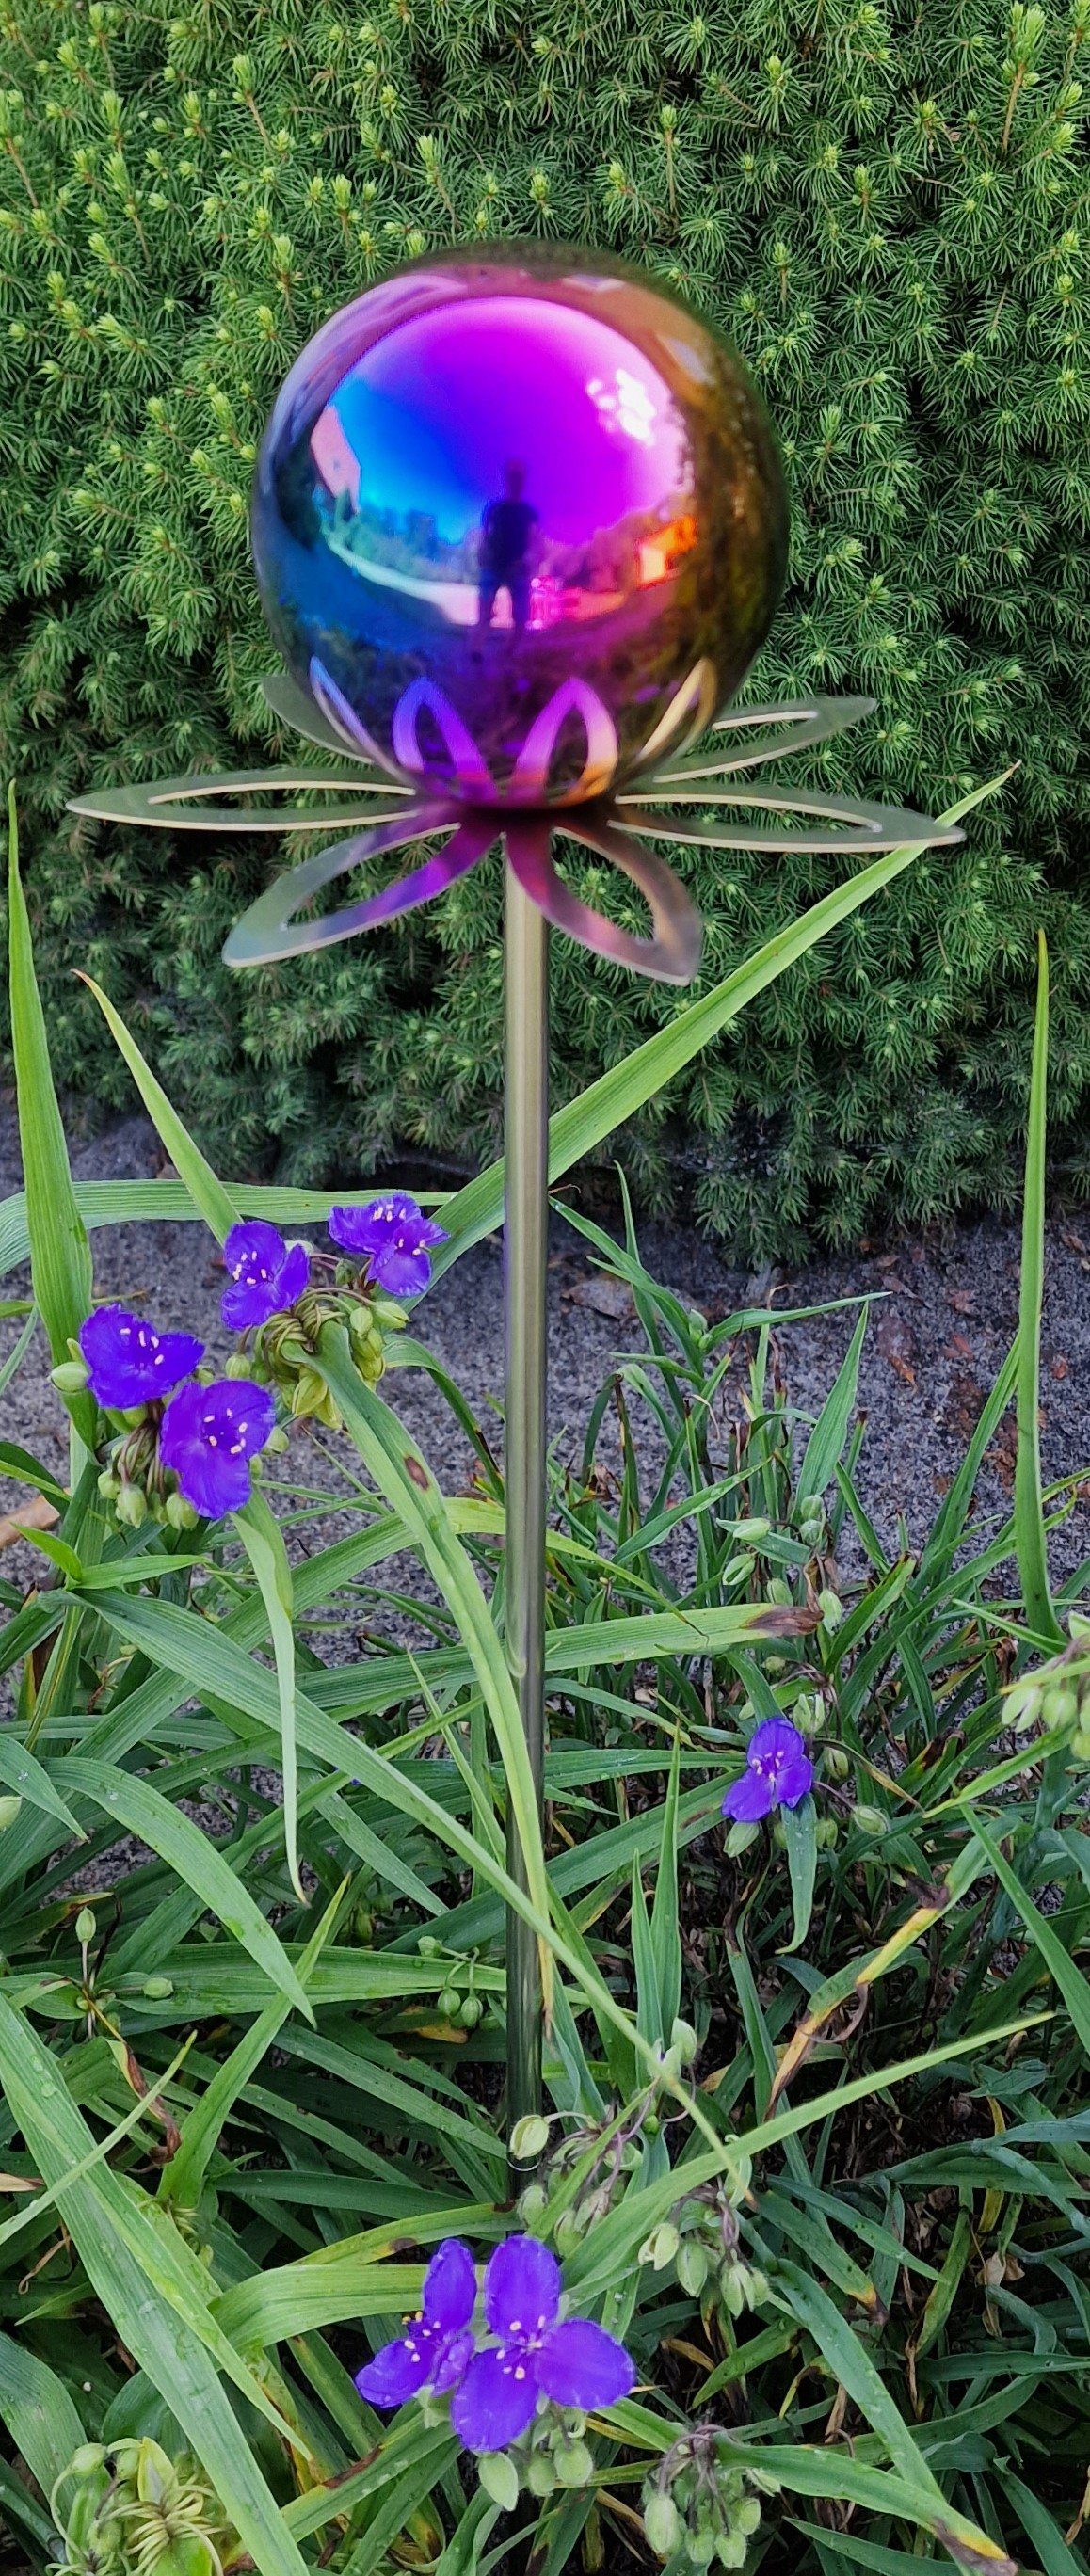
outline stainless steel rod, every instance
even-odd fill
[[[507,866],[505,966],[505,1285],[506,1375],[505,1460],[506,1512],[505,1574],[506,1650],[541,1812],[544,1770],[544,1633],[546,1496],[546,1265],[548,1218],[548,924]],[[507,1923],[508,2126],[541,2109],[542,1995],[536,1935],[511,1912]],[[507,1865],[517,1884],[526,1887],[524,1857],[508,1807]]]

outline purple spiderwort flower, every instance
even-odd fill
[[[405,2335],[383,2346],[354,2376],[358,2393],[377,2407],[396,2407],[427,2390],[438,2395],[453,2388],[460,2379],[475,2349],[470,2326],[476,2299],[476,2280],[472,2255],[459,2239],[443,2241],[429,2263],[424,2278],[421,2311],[406,2322]]]
[[[424,1215],[417,1202],[407,1195],[394,1193],[375,1200],[363,1208],[337,1206],[331,1209],[328,1228],[335,1242],[347,1253],[366,1261],[370,1280],[396,1297],[426,1290],[431,1276],[430,1248],[449,1239],[446,1231]]]
[[[269,1223],[259,1220],[236,1225],[227,1235],[223,1250],[229,1281],[221,1301],[222,1320],[231,1330],[242,1331],[262,1325],[273,1315],[292,1305],[306,1287],[309,1275],[309,1257],[305,1244],[287,1245],[277,1229]]]
[[[275,1424],[275,1403],[269,1391],[246,1379],[223,1379],[206,1386],[194,1382],[181,1387],[167,1405],[160,1430],[159,1450],[162,1463],[175,1474],[183,1496],[202,1517],[215,1520],[247,1503],[251,1488],[249,1461],[263,1448]]]
[[[499,2340],[498,2347],[479,2350],[470,2361],[452,2398],[451,2424],[467,2449],[476,2452],[502,2451],[528,2428],[542,2397],[561,2407],[589,2411],[613,2405],[635,2385],[636,2370],[625,2348],[601,2326],[583,2318],[558,2321],[561,2271],[549,2248],[530,2236],[511,2237],[495,2249],[486,2268],[484,2298],[487,2323]]]
[[[79,1329],[79,1347],[88,1369],[90,1390],[97,1402],[110,1409],[123,1412],[164,1397],[196,1367],[203,1355],[204,1344],[185,1332],[157,1333],[141,1316],[115,1303],[96,1308]]]
[[[737,1822],[754,1822],[769,1815],[776,1807],[796,1808],[811,1789],[814,1769],[802,1734],[786,1717],[775,1717],[762,1721],[754,1730],[747,1745],[745,1770],[724,1796],[721,1813]]]

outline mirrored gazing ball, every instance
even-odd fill
[[[281,389],[257,460],[252,526],[255,567],[268,623],[289,668],[345,740],[403,778],[467,802],[570,803],[625,785],[694,738],[733,694],[769,628],[785,570],[788,505],[767,411],[734,351],[643,274],[599,255],[522,243],[425,258],[338,312],[304,349]]]

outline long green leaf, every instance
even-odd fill
[[[398,1512],[447,1603],[455,1615],[495,1731],[526,1870],[527,1888],[539,1916],[549,1919],[549,1897],[536,1795],[517,1704],[497,1630],[470,1560],[452,1526],[443,1495],[414,1442],[397,1419],[370,1388],[364,1385],[350,1362],[344,1331],[327,1325],[322,1334],[317,1363],[336,1400],[348,1429],[386,1501]]]
[[[132,1074],[157,1133],[199,1213],[221,1244],[238,1219],[238,1208],[190,1134],[113,1004],[91,976],[84,977]]]
[[[998,1846],[979,1819],[966,1808],[967,1819],[998,1880],[1016,1910],[1064,2000],[1083,2050],[1090,2056],[1090,1985],[1045,1916],[1040,1913]]]
[[[292,1575],[282,1531],[262,1493],[254,1488],[244,1509],[233,1515],[265,1604],[273,1644],[279,1696],[281,1729],[281,1770],[286,1852],[291,1882],[301,1902],[307,1902],[299,1872],[297,1837],[298,1774],[295,1707],[295,1652]]]
[[[220,2067],[185,2120],[180,2146],[162,2174],[160,2197],[181,2207],[193,2207],[197,2203],[208,2164],[237,2099],[280,2034],[291,2006],[282,1998],[266,2007]],[[298,1963],[298,1978],[305,1991],[311,1972],[334,1930],[348,1882],[344,1881],[335,1894]]]
[[[273,1988],[310,2021],[314,2015],[298,1975],[277,1936],[249,1892],[215,1846],[186,1815],[148,1782],[134,1774],[76,1757],[65,1757],[58,1766],[58,1776],[73,1793],[88,1798],[125,1829],[147,1843],[181,1877],[267,1976]]]
[[[1028,1622],[1037,1636],[1055,1645],[1063,1642],[1051,1597],[1041,1485],[1039,1430],[1039,1378],[1044,1259],[1045,1172],[1049,1014],[1049,967],[1044,933],[1038,933],[1038,983],[1025,1161],[1017,1364],[1017,1439],[1014,1494],[1015,1545]]]
[[[894,880],[920,853],[920,844],[886,852],[785,927],[710,992],[692,1004],[550,1119],[549,1178],[554,1182],[655,1096],[761,992],[831,931]],[[503,1221],[503,1163],[497,1161],[444,1203],[441,1214],[452,1239],[435,1254],[433,1275],[438,1277],[460,1254]],[[943,826],[954,823],[1000,788],[1008,771],[959,800],[937,819]]]
[[[9,866],[8,870],[10,1001],[20,1141],[23,1164],[34,1299],[44,1322],[54,1365],[69,1359],[69,1346],[91,1310],[93,1290],[90,1245],[75,1200],[65,1137],[51,1070],[46,1024],[35,972],[30,924],[18,867],[18,830],[14,786],[9,791]],[[73,1423],[86,1448],[94,1447],[97,1408],[87,1392],[67,1398]]]
[[[68,2388],[43,2359],[5,2333],[0,2333],[0,2418],[47,2499],[69,2460],[85,2439],[83,2426]]]
[[[148,2204],[105,2165],[82,2171],[80,2180],[66,2179],[66,2169],[84,2165],[95,2140],[58,2077],[47,2049],[20,2015],[0,1995],[0,2072],[12,2113],[45,2180],[53,2186],[69,2233],[114,2331],[175,2414],[262,2576],[305,2576],[305,2563],[271,2496],[245,2436],[225,2396],[205,2338],[184,2310],[186,2289],[191,2310],[202,2315],[181,2259],[180,2239],[172,2268],[165,2239],[147,2217],[137,2226],[137,2213]],[[271,2411],[263,2392],[218,2329],[215,2336],[233,2376],[265,2414]],[[163,2281],[174,2279],[175,2300],[165,2297]]]

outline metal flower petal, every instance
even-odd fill
[[[612,792],[613,730],[608,711],[586,682],[563,681],[528,726],[503,803],[463,717],[432,679],[408,681],[393,718],[392,737],[402,775],[392,778],[327,671],[313,658],[309,693],[280,673],[265,685],[277,714],[342,761],[340,770],[291,767],[109,790],[73,800],[73,810],[98,817],[168,826],[183,817],[188,828],[320,830],[352,819],[360,797],[388,800],[368,828],[327,848],[270,887],[234,928],[224,948],[225,960],[236,968],[308,953],[387,921],[442,892],[501,839],[520,882],[551,923],[592,951],[660,981],[688,983],[699,964],[701,924],[685,887],[660,855],[639,845],[650,838],[717,850],[873,855],[892,847],[951,845],[963,834],[922,815],[801,788],[769,789],[752,776],[768,762],[828,739],[874,708],[871,699],[807,697],[774,705],[729,710],[711,729],[713,740],[691,754],[678,753],[678,724],[691,735],[708,710],[698,665],[677,694],[677,720],[651,736],[638,781]],[[653,936],[640,937],[586,904],[558,872],[551,850],[557,831],[606,860],[636,886],[652,912]],[[316,920],[310,904],[329,882],[395,849],[443,836],[445,845],[385,887]],[[583,769],[561,803],[545,801],[561,731],[575,719],[582,725],[586,746]],[[332,813],[307,805],[233,807],[215,800],[267,789],[320,786],[336,792]],[[422,717],[439,730],[454,773],[448,795],[426,787],[419,730]]]

